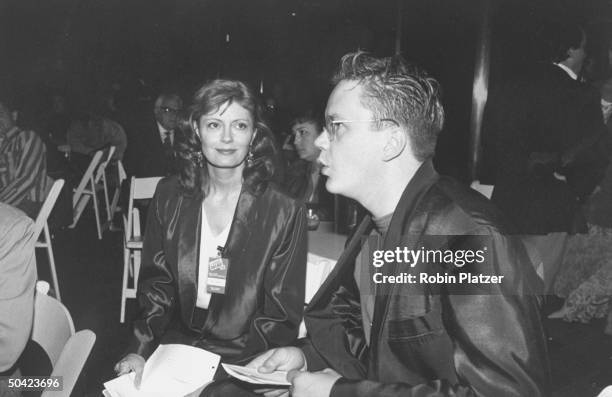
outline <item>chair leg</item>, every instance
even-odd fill
[[[117,213],[117,208],[119,200],[120,194],[120,190],[119,188],[115,189],[115,190],[111,204],[111,212],[113,215],[116,211]]]
[[[95,185],[93,177],[90,179],[90,183],[92,192],[94,208],[98,237],[101,241],[102,237],[102,233],[100,221],[99,207],[98,203],[97,196],[95,189]]]
[[[53,283],[57,299],[61,302],[61,298],[58,280],[56,270],[53,251],[52,246],[51,238],[47,222],[45,223],[43,228],[44,232],[44,238],[46,243],[47,253],[48,253],[50,269]]]
[[[102,176],[103,187],[104,191],[105,200],[107,216],[107,221],[108,219],[109,223],[112,221],[111,208],[111,204],[109,200],[108,186],[105,171]]]
[[[89,199],[90,198],[88,193],[83,193],[76,202],[73,209],[74,214],[73,215],[73,219],[74,217],[73,223],[68,227],[70,228],[74,228],[78,222],[82,214],[88,203]]]
[[[141,261],[141,254],[142,254],[141,250],[135,250],[134,253],[134,263],[133,278],[134,288],[135,292],[137,290],[137,286],[138,280]]]
[[[122,283],[121,307],[120,318],[120,323],[124,323],[125,319],[125,313],[127,294],[128,269],[130,266],[130,260],[131,254],[129,248],[124,248],[124,265]]]

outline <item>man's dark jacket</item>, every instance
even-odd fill
[[[488,171],[495,170],[493,201],[518,227],[521,234],[545,234],[553,232],[567,232],[586,231],[586,226],[580,208],[583,201],[593,190],[602,177],[608,161],[608,148],[598,92],[590,86],[572,79],[564,70],[554,64],[544,64],[492,91],[486,109],[483,126],[484,158],[492,160],[485,167]]]
[[[128,136],[128,147],[125,154],[124,164],[128,175],[142,178],[146,177],[165,176],[175,175],[178,171],[178,165],[175,153],[165,148],[162,141],[157,124],[151,110],[152,106],[144,111],[138,112],[130,119],[127,121],[126,132]],[[176,149],[177,143],[183,138],[180,129],[176,128],[174,134],[173,148]]]
[[[521,243],[508,235],[497,212],[485,198],[451,179],[438,176],[430,162],[426,162],[420,168],[406,188],[394,213],[384,241],[384,250],[394,250],[398,247],[450,250],[488,250],[487,261],[459,267],[452,264],[418,263],[412,268],[404,263],[387,263],[378,270],[385,275],[398,275],[403,272],[457,275],[461,272],[504,276],[502,284],[377,284],[370,347],[365,342],[361,319],[360,294],[354,280],[354,261],[360,249],[361,236],[368,235],[372,227],[371,219],[366,217],[348,243],[336,266],[306,309],[305,320],[309,336],[301,346],[307,357],[309,372],[331,367],[343,376],[333,387],[331,396],[505,396],[535,397],[546,395],[549,381],[549,368],[545,341],[535,292],[540,285]]]

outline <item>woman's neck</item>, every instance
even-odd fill
[[[216,168],[209,166],[208,171],[209,178],[208,195],[211,196],[229,196],[240,192],[242,188],[243,178],[242,176],[244,167],[228,168]]]

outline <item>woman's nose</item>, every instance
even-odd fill
[[[231,128],[232,127],[225,126],[223,127],[222,128],[222,133],[221,138],[222,142],[231,142],[233,139]]]

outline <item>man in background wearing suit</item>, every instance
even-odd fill
[[[492,93],[485,112],[484,127],[485,150],[494,153],[496,164],[495,187],[491,199],[516,224],[538,273],[544,280],[546,293],[550,292],[557,272],[562,262],[569,233],[586,232],[586,224],[581,206],[603,175],[607,162],[606,146],[603,142],[605,135],[599,95],[594,89],[578,80],[586,55],[586,35],[578,25],[557,25],[556,41],[551,62],[535,66],[525,75],[511,81]]]
[[[128,174],[138,177],[169,176],[176,172],[174,148],[177,141],[178,130],[177,125],[178,115],[183,105],[182,99],[176,94],[162,94],[155,100],[153,111],[155,121],[150,119],[136,120],[129,126],[129,144],[126,156],[126,170]]]

